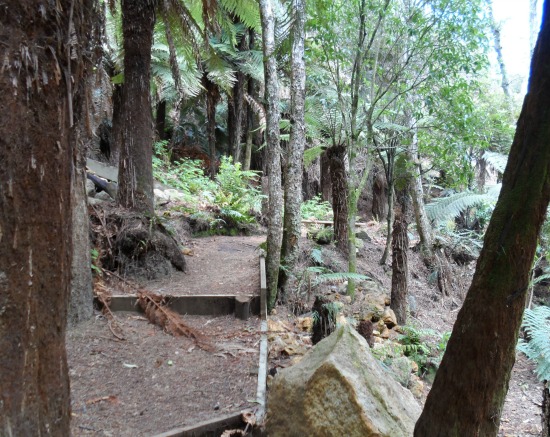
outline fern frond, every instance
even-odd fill
[[[550,307],[545,306],[541,306],[533,309],[526,309],[524,315],[522,326],[528,334],[531,339],[527,342],[520,338],[517,348],[537,364],[537,374],[540,380],[550,380]]]
[[[322,253],[321,249],[320,249],[314,248],[316,249],[312,249],[310,256],[313,262],[314,262],[317,264],[323,264]]]
[[[303,161],[304,159],[304,167],[308,167],[312,164],[314,160],[320,156],[324,152],[326,148],[323,146],[315,146],[304,150]]]
[[[429,219],[436,222],[440,222],[452,218],[459,216],[461,212],[465,211],[466,209],[482,203],[493,202],[496,200],[494,197],[493,193],[488,193],[480,194],[467,191],[465,192],[457,193],[447,197],[441,198],[427,205],[426,206],[426,212]]]
[[[504,173],[505,168],[507,164],[508,156],[504,155],[497,152],[487,151],[483,155],[483,159],[496,170],[501,173]]]
[[[228,12],[237,16],[240,21],[246,25],[246,27],[253,29],[257,33],[261,33],[261,22],[258,2],[254,0],[221,0],[220,3]]]
[[[327,273],[319,275],[316,279],[315,283],[317,284],[332,281],[342,281],[346,280],[365,281],[371,279],[370,277],[356,273],[342,272],[335,273]]]

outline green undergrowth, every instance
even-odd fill
[[[233,163],[231,157],[221,157],[219,171],[214,181],[205,175],[202,161],[185,159],[181,161],[172,162],[166,141],[156,143],[153,164],[154,178],[164,184],[174,188],[181,193],[181,200],[172,204],[169,209],[182,213],[187,216],[192,225],[195,234],[199,236],[216,235],[235,235],[245,232],[255,224],[260,212],[263,197],[259,185],[257,172],[242,170],[240,163]]]

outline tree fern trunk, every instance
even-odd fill
[[[342,145],[331,146],[327,151],[330,161],[330,174],[332,189],[332,202],[334,226],[334,237],[338,248],[344,253],[348,253],[348,197],[349,193],[348,182],[348,177],[345,166],[346,147]]]
[[[550,395],[549,382],[545,380],[543,391],[543,395],[542,418],[542,430],[541,437],[550,437]]]
[[[530,272],[540,230],[545,218],[550,196],[550,24],[550,1],[544,4],[543,23],[532,62],[529,89],[525,99],[503,178],[502,189],[485,236],[484,244],[468,294],[460,311],[440,367],[415,430],[415,437],[450,436],[496,436],[515,358],[517,340],[525,304]]]
[[[392,248],[392,276],[391,299],[391,307],[395,313],[397,321],[400,325],[406,324],[407,318],[406,314],[408,287],[408,248],[409,244],[408,231],[408,216],[410,212],[409,201],[408,184],[397,191],[396,196],[397,201],[395,219],[393,225]]]

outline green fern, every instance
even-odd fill
[[[447,197],[441,198],[426,206],[426,212],[429,219],[435,222],[441,222],[458,216],[469,208],[484,203],[493,203],[497,200],[500,189],[500,183],[486,192],[488,193],[478,193],[467,191],[454,194]]]
[[[526,309],[524,315],[522,326],[525,330],[530,338],[528,342],[520,338],[517,348],[537,364],[536,372],[541,381],[550,380],[550,307],[545,306],[541,306],[533,309]]]
[[[327,273],[321,274],[317,277],[315,281],[315,285],[326,282],[335,281],[353,280],[358,281],[364,281],[372,279],[365,275],[360,274],[356,273],[342,272],[338,272],[336,273]]]
[[[487,151],[483,155],[483,159],[496,170],[501,173],[504,173],[505,168],[507,164],[508,156],[504,155],[497,152]]]

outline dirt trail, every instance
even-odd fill
[[[186,273],[177,272],[168,278],[149,281],[143,284],[149,290],[163,294],[178,295],[209,294],[258,294],[260,286],[259,271],[259,245],[267,239],[264,235],[246,237],[242,236],[231,237],[225,236],[217,236],[194,239],[188,241],[187,249],[191,251],[191,256],[186,257]]]

